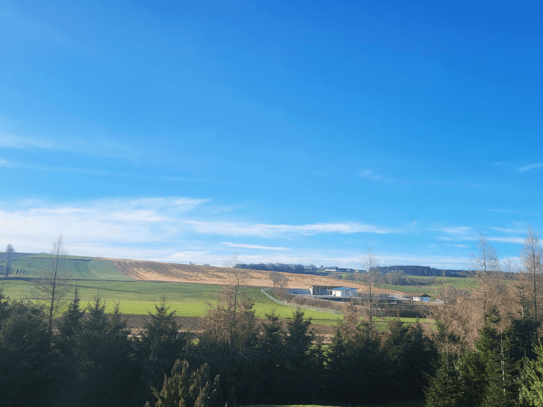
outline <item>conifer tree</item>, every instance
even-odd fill
[[[153,394],[158,401],[153,406],[158,407],[217,407],[221,406],[221,395],[218,376],[211,382],[208,367],[206,363],[193,372],[189,374],[189,363],[185,360],[181,363],[179,359],[173,365],[170,378],[165,375],[163,387],[160,391],[152,387]],[[149,401],[145,407],[150,407]],[[181,364],[181,372],[178,371]]]
[[[480,356],[480,361],[484,368],[485,383],[480,393],[483,393],[482,407],[513,407],[518,405],[519,395],[518,383],[516,380],[518,376],[518,370],[515,363],[510,356],[511,346],[507,336],[498,332],[496,326],[500,322],[501,318],[499,312],[493,307],[488,314],[486,326],[480,331],[480,339],[476,341],[475,345]]]
[[[521,383],[521,398],[522,402],[531,407],[543,407],[543,346],[539,340],[538,345],[534,345],[534,353],[537,357],[532,360],[527,360]]]
[[[447,353],[441,353],[439,360],[436,367],[436,372],[434,376],[429,379],[429,384],[425,391],[426,401],[425,407],[451,407],[464,406],[466,401],[465,392],[465,384],[457,368],[454,355]]]
[[[166,304],[166,298],[163,294],[159,304],[155,305],[155,309],[154,313],[149,312],[150,321],[146,321],[139,344],[142,360],[143,377],[142,375],[143,388],[147,390],[143,396],[146,399],[150,399],[151,395],[150,388],[159,386],[162,381],[165,374],[182,349],[184,341],[184,335],[179,333],[179,327],[175,320],[176,311],[170,311],[170,307]]]

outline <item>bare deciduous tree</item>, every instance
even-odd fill
[[[484,320],[486,321],[486,315],[492,306],[496,306],[495,302],[498,298],[497,293],[498,288],[502,279],[499,259],[493,247],[485,237],[484,232],[481,232],[479,240],[477,244],[477,255],[472,254],[470,263],[467,268],[473,272],[479,282],[478,293],[479,295],[474,298],[476,305],[481,308]]]
[[[269,276],[273,284],[274,291],[278,288],[283,290],[288,283],[288,277],[283,273],[275,271],[269,272]]]
[[[374,283],[375,277],[379,275],[379,269],[378,271],[379,262],[378,258],[373,252],[372,248],[368,245],[366,253],[363,258],[362,263],[362,267],[367,270],[368,284],[369,289],[368,296],[368,319],[371,324],[372,320],[372,308],[373,304],[372,297],[372,288]]]
[[[233,400],[233,386],[232,379],[233,357],[236,346],[241,346],[250,336],[255,334],[256,320],[253,301],[248,290],[244,289],[244,283],[250,273],[246,269],[237,268],[239,261],[237,252],[224,263],[228,273],[228,285],[223,286],[216,305],[208,304],[207,314],[203,322],[204,333],[202,339],[229,345],[229,358],[226,373],[228,400]]]
[[[48,332],[52,333],[52,324],[53,318],[66,295],[70,290],[68,283],[71,276],[66,266],[66,256],[68,253],[65,247],[62,232],[57,239],[53,242],[51,253],[51,257],[46,266],[39,272],[34,284],[34,288],[38,300],[45,302],[47,310],[48,320]]]
[[[531,284],[531,296],[532,310],[535,317],[537,318],[539,289],[538,284],[539,277],[543,270],[542,255],[543,257],[543,248],[540,242],[538,234],[534,231],[530,225],[526,234],[520,256],[525,272],[530,276]]]
[[[11,264],[12,256],[14,252],[14,249],[12,245],[10,244],[8,244],[6,248],[6,253],[5,272],[5,277],[9,277],[8,276],[11,270]]]

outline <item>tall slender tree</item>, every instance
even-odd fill
[[[498,275],[500,271],[500,264],[499,259],[493,247],[485,237],[484,232],[481,232],[479,240],[477,244],[477,255],[471,255],[471,261],[469,265],[469,270],[473,272],[479,281],[479,295],[476,302],[480,307],[485,320],[489,309],[494,305],[493,302],[496,298],[496,289],[500,279]]]
[[[375,278],[379,273],[378,268],[379,264],[379,260],[372,250],[371,246],[367,246],[366,254],[364,256],[362,262],[362,266],[366,269],[368,278],[368,319],[369,323],[372,323],[372,311],[373,305],[372,290]]]
[[[70,290],[68,283],[70,274],[66,266],[66,256],[68,253],[64,244],[62,232],[57,239],[53,242],[50,259],[46,267],[38,272],[38,277],[35,281],[34,286],[37,298],[45,302],[47,307],[48,327],[49,335],[52,331],[52,321],[61,303]]]
[[[520,254],[522,263],[525,271],[530,277],[531,282],[532,310],[533,314],[537,319],[538,313],[538,298],[540,289],[538,286],[539,275],[543,272],[543,263],[542,259],[543,255],[543,248],[540,242],[538,234],[529,226],[528,230],[525,237],[522,249]]]

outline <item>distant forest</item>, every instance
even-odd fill
[[[439,277],[443,276],[450,277],[466,277],[465,271],[461,270],[446,270],[434,268],[426,266],[415,266],[411,265],[405,266],[400,265],[396,266],[385,266],[376,268],[382,274],[386,274],[393,271],[400,271],[407,275],[430,276],[434,276]],[[275,263],[253,263],[249,264],[238,264],[237,268],[247,269],[284,272],[306,274],[314,274],[325,267],[321,266],[320,268],[313,265],[291,264]],[[329,273],[318,273],[320,275]]]
[[[315,265],[290,264],[274,263],[259,263],[255,264],[251,263],[252,264],[239,264],[235,265],[239,268],[257,270],[272,271],[287,272],[291,273],[310,274],[316,273],[318,269]]]
[[[394,271],[399,271],[409,275],[430,276],[434,276],[439,277],[443,276],[450,277],[466,277],[465,271],[461,270],[446,270],[434,268],[426,266],[411,266],[413,265],[404,266],[398,265],[400,266],[381,266],[377,268],[381,274],[385,274]]]

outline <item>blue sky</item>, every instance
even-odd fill
[[[464,268],[482,230],[502,257],[517,257],[527,225],[543,232],[542,210],[543,186],[543,59],[540,3],[532,2],[345,1],[341,2],[263,1],[0,1],[0,246],[11,242],[17,251],[46,251],[61,231],[71,254],[218,264],[236,251],[244,262],[286,262],[357,267],[369,244],[384,265],[418,264],[444,268]]]

